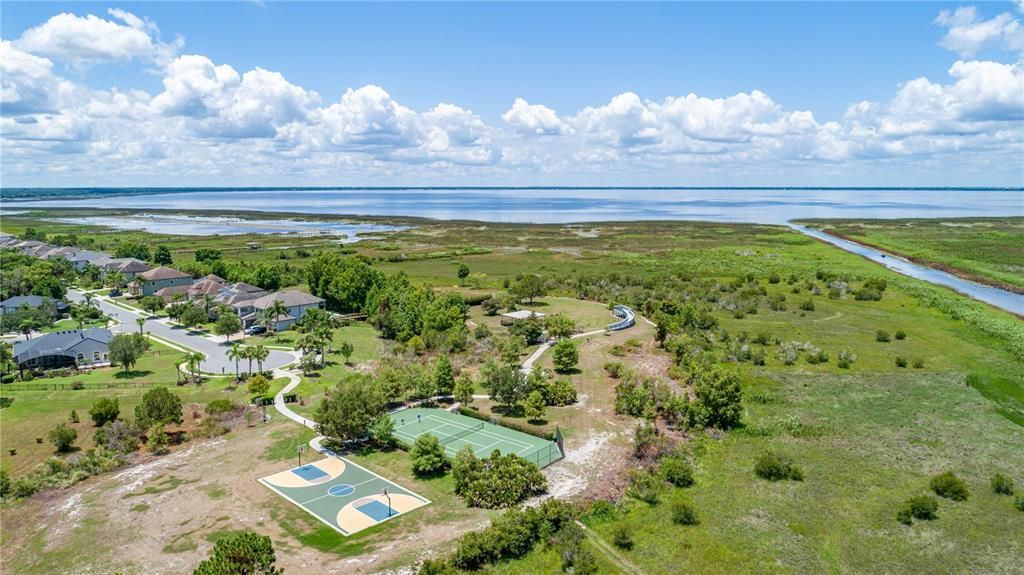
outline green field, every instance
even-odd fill
[[[960,218],[937,220],[908,219],[904,220],[810,220],[808,224],[852,240],[887,250],[922,264],[946,270],[966,278],[1024,293],[1024,217],[1011,218]]]

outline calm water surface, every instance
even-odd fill
[[[242,190],[178,192],[117,197],[103,197],[6,203],[8,207],[71,207],[206,210],[243,210],[298,213],[427,217],[439,219],[466,219],[497,222],[564,223],[591,221],[672,219],[781,224],[796,218],[855,218],[964,217],[1024,215],[1024,192],[1017,190],[890,190],[868,189],[851,190],[821,189],[810,190],[648,189],[404,189],[398,190],[350,189],[342,190]]]

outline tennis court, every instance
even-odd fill
[[[341,533],[347,536],[430,503],[430,501],[344,458],[331,456],[259,479],[262,484]]]
[[[514,453],[543,468],[561,459],[562,454],[555,442],[524,433],[498,425],[441,409],[423,408],[412,408],[390,414],[395,426],[394,436],[408,446],[412,445],[417,437],[426,433],[436,436],[444,447],[448,456],[452,457],[467,445],[481,458],[489,456],[495,449],[504,454]]]

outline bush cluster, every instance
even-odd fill
[[[455,484],[455,493],[463,497],[470,506],[486,508],[505,508],[510,507],[531,496],[543,493],[547,488],[547,480],[536,465],[514,454],[502,454],[496,450],[488,458],[478,459],[468,445],[467,446],[456,455],[452,464],[452,474]]]
[[[502,516],[494,520],[488,528],[467,533],[460,538],[452,555],[448,560],[449,565],[461,570],[478,570],[490,563],[522,557],[531,551],[538,541],[548,540],[573,523],[575,511],[568,503],[554,499],[550,499],[535,508],[510,509]],[[435,561],[429,566],[433,573],[441,572]],[[419,574],[423,575],[428,572],[421,569]]]
[[[897,518],[899,522],[907,525],[911,525],[914,519],[923,520],[933,520],[937,518],[938,501],[934,497],[928,496],[919,496],[908,499],[900,508],[897,513]]]
[[[969,495],[968,487],[965,481],[949,471],[934,476],[930,483],[931,490],[940,496],[955,501],[963,501],[967,499]]]
[[[770,481],[786,480],[803,481],[803,476],[802,471],[785,456],[776,452],[769,451],[761,454],[755,462],[754,471],[757,476]]]
[[[1014,483],[1011,478],[1001,473],[997,473],[992,477],[991,484],[994,493],[1005,495],[1013,495],[1014,491]]]

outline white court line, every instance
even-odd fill
[[[533,446],[517,440],[509,438],[489,432],[484,428],[479,428],[475,429],[457,422],[445,422],[448,424],[453,426],[460,427],[464,430],[472,429],[477,433],[488,436],[493,439],[497,439],[501,441],[518,445],[525,448],[533,448]],[[443,422],[444,420],[428,414],[426,417],[432,419]],[[485,426],[488,422],[484,422]]]
[[[353,492],[348,495],[354,494],[358,486],[371,482],[376,481],[383,478],[380,478],[375,477],[359,483],[350,485],[353,488]],[[329,493],[328,494],[311,499],[306,501],[302,503],[304,505],[328,497],[336,497]],[[349,485],[341,483],[327,488],[329,490],[335,486],[342,485]]]
[[[416,441],[414,440],[420,436],[413,436],[412,434],[396,430],[396,435],[403,436],[409,440]],[[466,443],[478,446],[481,446],[481,444],[468,440],[463,437],[459,437],[452,441],[461,440]],[[435,427],[421,433],[420,435],[428,433],[434,430],[438,429],[450,424],[446,423]],[[455,434],[449,434],[445,433],[446,438],[451,437]],[[447,450],[447,444],[444,444]],[[436,438],[438,436],[434,434]]]

